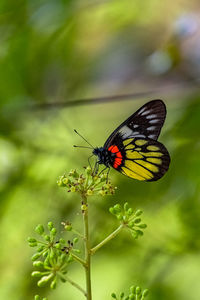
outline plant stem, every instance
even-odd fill
[[[74,253],[70,252],[70,253],[73,258],[84,266],[86,266],[86,262],[76,255]]]
[[[92,300],[91,281],[91,265],[90,267],[91,260],[90,243],[89,239],[89,235],[88,216],[88,206],[87,208],[83,213],[84,232],[84,236],[85,252],[85,260],[86,264],[83,266],[85,267],[86,281],[87,300]],[[83,200],[86,205],[87,205],[87,198],[83,196]]]
[[[112,239],[123,229],[124,225],[122,223],[117,229],[108,236],[101,242],[93,248],[91,249],[91,253],[92,255],[99,249]]]
[[[62,276],[60,273],[59,276],[68,282],[75,287],[81,292],[83,293],[86,298],[87,296],[87,294],[85,290],[75,282],[68,277],[66,276]]]

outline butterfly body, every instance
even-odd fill
[[[119,126],[114,131],[108,138],[103,147],[95,148],[92,153],[98,157],[97,164],[103,164],[108,168],[112,167],[124,175],[142,181],[155,181],[161,178],[165,174],[169,167],[170,161],[170,156],[165,146],[161,143],[157,141],[166,116],[166,108],[164,102],[161,100],[152,100],[144,105],[140,108]]]

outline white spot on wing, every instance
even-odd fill
[[[156,128],[156,126],[151,126],[146,129],[150,130],[155,130]]]
[[[154,119],[149,121],[150,124],[154,124],[160,121],[159,119]]]
[[[136,128],[140,126],[139,125],[136,124],[132,127]]]
[[[134,135],[134,137],[136,137],[145,138],[145,135],[139,134],[138,135]]]
[[[147,107],[145,107],[143,107],[138,113],[138,114],[142,114],[142,111],[143,113],[146,108]]]
[[[145,117],[148,119],[152,119],[158,116],[156,114],[152,114]]]
[[[125,126],[122,127],[119,131],[123,136],[125,138],[130,136],[133,132],[129,127],[125,125]]]
[[[149,114],[151,111],[152,110],[147,110],[141,113],[142,116],[145,115]]]
[[[157,136],[154,135],[148,135],[149,138],[153,139]]]

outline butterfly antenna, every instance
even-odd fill
[[[87,144],[91,146],[91,148],[90,147],[80,146],[78,146],[74,145],[74,147],[88,148],[90,149],[92,148],[93,149],[95,148],[82,136],[79,132],[78,133],[76,129],[74,129],[74,132],[80,136]]]

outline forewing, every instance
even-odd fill
[[[119,126],[109,137],[104,145],[105,149],[112,145],[117,134],[119,134],[122,139],[137,137],[138,138],[144,138],[148,139],[157,140],[165,120],[166,114],[166,106],[162,100],[152,100],[144,105],[140,108]]]

